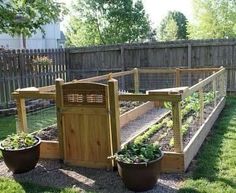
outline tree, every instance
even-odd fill
[[[141,0],[133,1],[135,0],[118,0],[114,1],[100,0],[77,0],[74,6],[75,15],[71,16],[66,35],[69,45],[79,46],[99,44],[106,44],[129,43],[134,42],[143,41],[149,38],[151,33],[153,35],[148,17],[146,14]]]
[[[176,11],[171,12],[170,10],[167,15],[162,21],[160,25],[159,36],[160,39],[163,40],[170,40],[183,39],[187,39],[187,19],[184,15],[183,13]]]
[[[198,39],[221,38],[232,38],[236,36],[236,0],[194,0],[193,2],[194,14],[195,22],[191,23],[188,27],[189,37],[193,39]]]
[[[55,0],[10,0],[6,1],[4,0],[0,0],[0,33],[6,33],[12,35],[12,36],[21,35],[24,37],[29,37],[39,29],[43,31],[42,26],[51,22],[55,22],[59,20],[62,15],[66,13],[66,10],[62,4],[54,1]],[[25,48],[25,41],[22,42]]]

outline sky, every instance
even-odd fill
[[[193,19],[192,8],[192,0],[142,0],[147,14],[149,15],[149,19],[151,20],[152,27],[155,29],[160,23],[163,18],[167,15],[168,11],[172,11],[174,10],[182,12],[187,18],[187,19],[191,21]],[[68,17],[67,15],[61,25],[61,29],[64,31],[65,31],[67,23],[68,23]],[[59,1],[64,2],[68,5],[66,6],[70,6],[73,0],[61,0]]]

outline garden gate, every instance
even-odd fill
[[[115,142],[118,137],[118,129],[114,127],[111,130],[111,118],[109,94],[112,88],[118,88],[115,86],[110,86],[102,84],[94,83],[79,83],[81,82],[64,83],[63,80],[57,80],[56,89],[57,110],[59,133],[61,156],[63,158],[64,162],[72,165],[89,167],[100,168],[112,168],[112,161],[106,158],[119,148],[119,143]],[[113,141],[111,137],[116,137]],[[112,97],[112,93],[111,91],[110,97]],[[114,129],[117,129],[114,134]]]

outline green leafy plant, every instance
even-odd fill
[[[156,144],[138,143],[139,144],[133,143],[129,143],[120,151],[113,156],[117,161],[120,161],[126,163],[141,163],[145,162],[146,163],[150,161],[154,160],[162,156],[162,153],[159,146]]]
[[[35,65],[48,66],[52,64],[52,59],[51,59],[46,56],[37,56],[36,58],[32,60],[34,66]]]
[[[17,134],[8,135],[8,137],[1,142],[1,145],[4,149],[9,150],[16,150],[33,146],[34,145],[38,142],[38,139],[33,136],[32,134],[29,134],[22,132]]]

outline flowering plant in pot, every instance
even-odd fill
[[[41,139],[31,134],[26,134],[28,133],[20,132],[22,133],[14,134],[10,135],[0,143],[0,149],[2,152],[3,158],[5,163],[9,169],[10,170],[14,173],[21,173],[29,171],[33,169],[36,165],[39,159],[40,151],[40,147]]]
[[[132,143],[134,142],[128,144],[120,151],[116,153],[113,157],[117,161],[118,169],[119,174],[127,188],[133,191],[145,191],[153,188],[155,185],[160,174],[160,167],[161,167],[160,163],[164,153],[160,150],[159,146],[155,144],[139,143]]]

